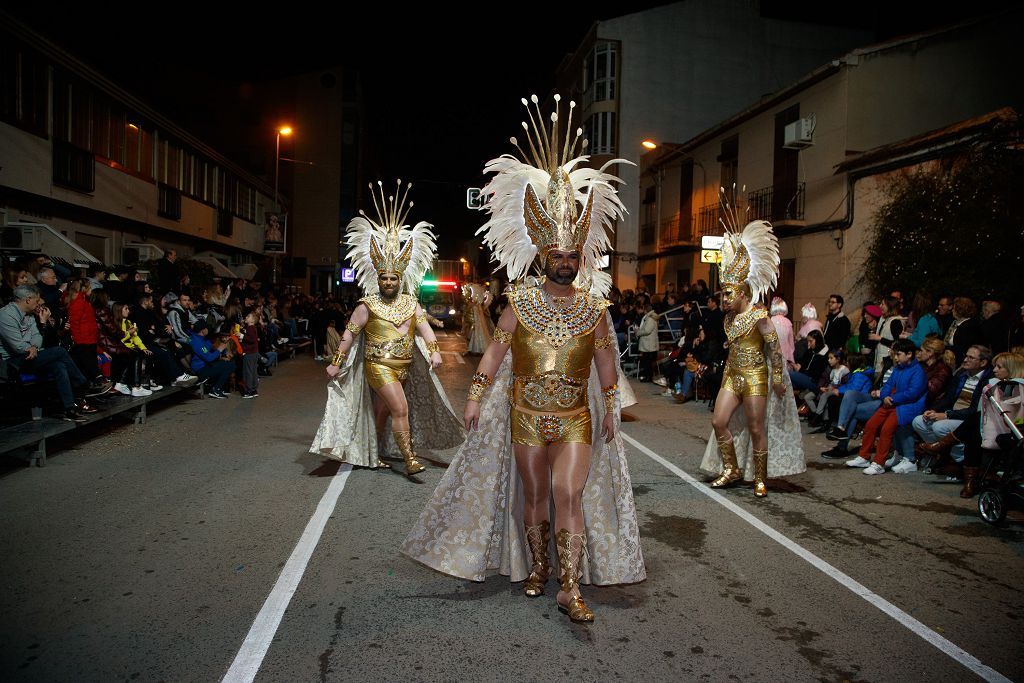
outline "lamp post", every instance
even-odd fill
[[[280,141],[282,136],[290,136],[293,131],[291,127],[286,125],[277,128],[276,133],[275,158],[274,191],[274,205],[276,213],[280,213],[279,190]],[[278,258],[276,252],[272,258],[272,283],[277,285],[277,272]]]

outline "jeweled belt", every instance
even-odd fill
[[[561,373],[551,374],[528,376],[516,376],[510,393],[512,403],[537,410],[557,410],[561,411],[587,406],[586,392],[588,383],[588,378],[576,378]]]
[[[382,360],[386,359],[407,360],[412,358],[412,345],[411,341],[407,336],[402,338],[390,340],[382,342],[367,342],[365,349],[365,358],[371,360]]]
[[[734,347],[733,351],[732,362],[736,367],[743,369],[755,369],[765,365],[766,361],[763,351],[759,349],[755,348]]]

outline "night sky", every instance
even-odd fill
[[[237,128],[237,107],[223,105],[246,86],[343,63],[361,72],[372,155],[367,161],[367,175],[414,180],[415,220],[431,220],[444,236],[468,237],[481,222],[481,214],[464,209],[465,187],[482,184],[481,167],[490,158],[512,150],[507,138],[517,133],[522,114],[519,98],[534,93],[542,97],[553,87],[555,71],[563,57],[577,47],[594,21],[665,3],[480,3],[477,13],[440,11],[440,3],[410,11],[389,3],[337,4],[342,19],[332,20],[323,8],[300,3],[282,4],[279,16],[261,15],[251,6],[232,3],[231,11],[217,3],[142,6],[115,2],[102,5],[82,3],[55,11],[42,3],[7,11],[156,108],[230,158],[244,160],[230,148],[228,131]],[[761,2],[765,15],[868,28],[883,39],[957,21],[971,12],[991,11],[996,7],[939,9],[930,3],[868,1],[835,8],[774,1]],[[255,174],[271,177],[262,163],[247,164]],[[273,133],[268,132],[268,163],[273,160]]]

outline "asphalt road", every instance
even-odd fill
[[[959,485],[925,474],[868,477],[816,456],[827,444],[819,437],[805,437],[809,472],[773,484],[765,501],[741,487],[711,496],[650,456],[651,452],[695,477],[710,423],[703,404],[676,405],[656,395],[653,384],[634,384],[641,401],[624,427],[649,579],[640,585],[584,589],[598,620],[592,625],[573,625],[555,609],[553,593],[531,601],[501,575],[476,584],[438,574],[400,555],[397,549],[443,470],[430,467],[417,485],[394,472],[351,471],[306,452],[326,399],[323,366],[306,357],[283,363],[253,401],[170,399],[143,424],[96,430],[93,438],[62,441],[45,468],[8,467],[0,476],[0,581],[0,679],[40,681],[207,681],[223,679],[240,651],[253,655],[259,681],[494,680],[787,680],[861,681],[978,680],[977,671],[1023,681],[1024,522],[993,530],[977,518],[972,501],[958,499]],[[462,359],[459,337],[441,338],[446,364],[440,374],[458,411],[477,359]],[[324,497],[338,493],[335,507],[322,508],[323,533],[302,538]],[[256,621],[272,590],[284,612],[279,621]],[[265,653],[246,639],[255,621],[266,645]],[[296,568],[296,547],[309,549],[308,564]],[[293,579],[294,592],[274,590],[280,579]]]

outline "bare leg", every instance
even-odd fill
[[[721,455],[723,463],[723,469],[721,475],[710,483],[715,488],[727,486],[743,478],[743,471],[738,465],[733,440],[733,436],[729,428],[729,421],[740,404],[741,397],[729,390],[721,390],[718,395],[712,419],[712,425]]]
[[[524,524],[528,526],[534,526],[549,519],[552,468],[549,467],[547,449],[542,447],[519,444],[514,444],[513,448],[515,456],[517,469],[522,480],[525,500],[524,507]]]
[[[375,429],[379,444],[382,444],[379,448],[378,455],[383,451],[383,445],[384,431],[389,414],[389,410],[386,401],[374,392],[372,398],[372,402],[374,415]],[[390,469],[391,466],[378,457],[381,469]]]
[[[762,498],[768,494],[765,482],[767,475],[767,458],[768,450],[766,426],[767,397],[757,396],[748,396],[744,401],[744,409],[747,420],[747,428],[750,436],[755,472],[755,495]]]
[[[392,419],[392,432],[405,461],[406,465],[406,474],[410,476],[422,472],[425,468],[416,458],[410,429],[408,405],[402,384],[398,382],[391,382],[377,389],[377,393],[386,403]]]
[[[560,564],[560,590],[555,598],[560,607],[567,612],[573,621],[593,622],[593,614],[583,602],[578,586],[583,553],[586,546],[586,533],[582,508],[582,494],[589,474],[592,449],[591,445],[576,443],[559,443],[548,446],[552,477],[552,489],[556,511],[557,545]]]

